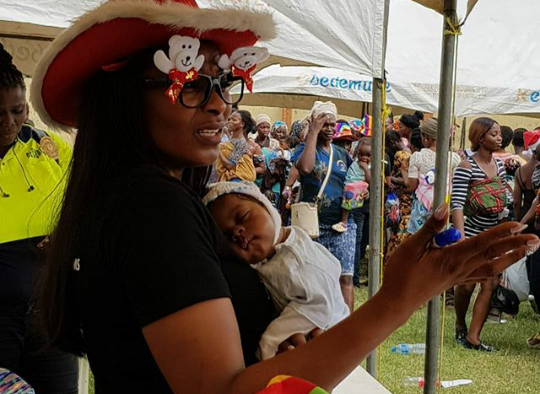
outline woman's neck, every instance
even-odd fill
[[[487,150],[481,147],[480,147],[478,151],[476,152],[475,156],[479,161],[487,164],[491,163],[493,156],[493,152]]]
[[[263,135],[257,134],[256,141],[259,142],[265,142],[269,137],[269,135]]]
[[[324,149],[327,150],[329,150],[331,144],[331,140],[318,139],[318,145]]]
[[[240,130],[233,131],[231,134],[231,138],[235,139],[239,139],[244,138],[243,129],[238,129]]]

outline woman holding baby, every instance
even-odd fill
[[[78,131],[65,198],[51,242],[51,251],[42,282],[40,304],[50,342],[76,353],[87,353],[94,374],[97,393],[137,392],[170,393],[254,393],[264,388],[275,375],[294,375],[331,390],[379,344],[410,317],[424,302],[456,283],[473,282],[496,274],[539,244],[535,235],[513,235],[514,223],[507,223],[443,250],[425,248],[446,223],[447,208],[442,206],[418,233],[400,246],[387,264],[384,284],[376,295],[344,321],[309,342],[263,362],[252,363],[260,336],[272,319],[271,305],[255,270],[235,258],[206,207],[201,202],[210,165],[217,159],[221,133],[235,100],[228,92],[233,83],[250,83],[250,75],[218,66],[222,55],[272,37],[273,23],[270,15],[247,10],[197,9],[194,1],[108,1],[76,22],[47,49],[33,79],[32,100],[43,120],[55,127],[76,127]],[[201,44],[197,54],[205,57],[201,68],[179,75],[172,68],[168,75],[156,67],[154,57],[157,52],[169,53],[168,42],[172,35],[194,37]],[[328,120],[325,114],[315,118],[310,133],[318,134]]]

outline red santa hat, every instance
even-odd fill
[[[112,70],[133,55],[150,48],[166,45],[172,35],[188,36],[215,42],[222,54],[231,54],[236,48],[254,45],[259,40],[269,40],[275,36],[275,26],[270,13],[258,10],[250,9],[242,2],[242,10],[236,4],[226,9],[199,9],[195,0],[109,0],[95,9],[84,14],[52,42],[43,55],[35,70],[31,91],[31,98],[33,106],[43,121],[51,127],[65,129],[76,127],[82,90],[86,82],[96,73],[101,70]]]

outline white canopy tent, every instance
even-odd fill
[[[540,43],[536,37],[540,36],[540,26],[534,23],[535,15],[540,15],[540,2],[533,0],[520,0],[524,7],[508,9],[506,0],[491,0],[491,2],[481,2],[464,25],[459,47],[455,115],[459,117],[485,113],[490,114],[531,114],[540,112]],[[387,90],[387,102],[391,105],[436,114],[438,105],[441,35],[441,17],[432,11],[408,0],[391,0],[388,46],[386,62],[387,76],[390,86]],[[255,74],[254,93],[314,95],[343,100],[371,102],[371,76],[336,68],[289,66],[272,65]],[[268,105],[273,106],[272,96],[264,96],[270,100]],[[513,37],[517,35],[522,38],[517,43]],[[509,35],[509,30],[517,31],[515,35]],[[247,101],[255,101],[247,94]],[[283,101],[276,97],[277,102]]]
[[[274,15],[277,26],[277,37],[265,45],[274,56],[325,66],[348,69],[372,76],[380,76],[382,54],[383,0],[365,0],[360,4],[351,0],[336,0],[330,3],[324,0],[311,0],[308,8],[305,1],[297,0],[255,0],[247,1],[225,0],[198,0],[199,7],[251,7],[270,10]],[[74,19],[105,0],[34,0],[30,3],[13,0],[0,1],[0,36],[11,40],[7,44],[15,54],[16,61],[27,64],[24,71],[31,75],[31,64],[43,49],[43,42],[37,47],[28,48],[33,38],[40,40],[53,38]],[[343,20],[344,23],[327,23],[329,17],[333,20]],[[28,52],[37,54],[29,59]],[[26,39],[26,43],[15,40]]]
[[[476,3],[462,30],[458,58],[456,115],[467,116],[480,113],[505,114],[527,114],[540,112],[540,41],[540,26],[535,19],[540,13],[540,3],[536,0],[517,0],[510,7],[507,0],[475,1],[458,0],[458,12],[463,19]],[[329,3],[323,0],[310,1],[308,8],[303,0],[257,0],[245,1],[223,0],[199,0],[200,7],[222,7],[241,6],[248,3],[255,7],[271,9],[277,22],[278,37],[267,44],[273,57],[262,66],[278,62],[292,65],[317,65],[353,72],[369,78],[380,77],[382,54],[382,0],[357,1],[341,0]],[[442,11],[442,0],[391,0],[386,63],[387,77],[395,88],[389,97],[391,104],[432,113],[437,112],[441,38],[441,16],[417,3],[421,3],[438,11]],[[14,55],[17,63],[25,73],[30,75],[35,64],[49,40],[53,38],[74,19],[104,0],[35,0],[31,3],[12,0],[4,0],[0,4],[0,39]],[[322,96],[343,98],[343,91],[328,91]],[[255,84],[256,92],[269,93]],[[328,17],[335,22],[328,23]]]

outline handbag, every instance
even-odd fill
[[[519,307],[520,301],[516,293],[512,290],[502,286],[499,284],[492,294],[491,303],[491,307],[501,310],[505,313],[512,315],[517,315],[519,311]]]
[[[317,195],[313,203],[306,202],[296,202],[291,205],[291,225],[299,227],[306,231],[312,239],[318,238],[320,234],[319,229],[318,211],[319,205],[321,199],[330,176],[332,170],[333,160],[333,148],[330,143],[330,153],[328,170],[327,170],[325,178]],[[297,201],[301,194],[299,190],[297,197]]]
[[[466,205],[463,213],[467,216],[478,215],[484,215],[498,214],[503,211],[507,204],[506,188],[499,177],[494,177],[473,182],[470,186]]]

